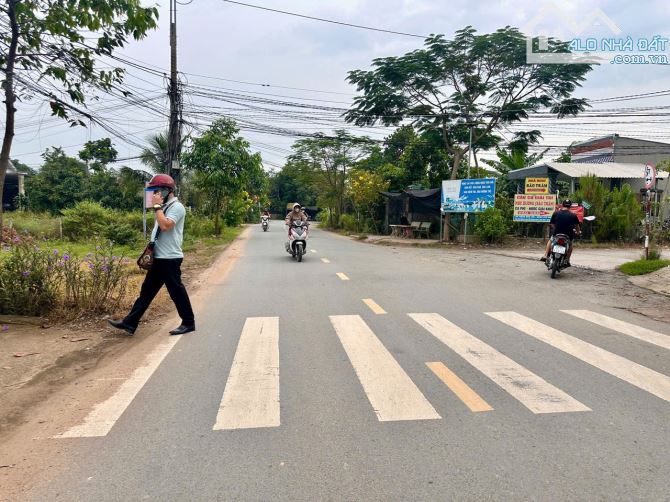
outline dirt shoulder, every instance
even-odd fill
[[[104,358],[112,354],[118,355],[134,345],[135,339],[145,336],[148,327],[167,322],[174,314],[174,308],[167,293],[163,288],[144,318],[136,336],[131,340],[124,334],[109,328],[106,323],[107,316],[86,318],[67,323],[59,323],[57,318],[44,319],[15,316],[0,316],[0,438],[14,427],[25,422],[26,415],[32,406],[41,402],[55,390],[97,367]],[[183,269],[183,279],[191,296],[197,294],[212,264],[231,243],[197,246],[186,254]],[[121,317],[135,298],[144,275],[132,274],[128,288],[128,296],[118,313]]]

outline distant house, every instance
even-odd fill
[[[8,210],[15,209],[16,198],[20,195],[25,195],[25,191],[24,184],[25,174],[18,172],[10,160],[8,171],[5,178],[2,201],[3,210]]]
[[[509,172],[507,177],[511,180],[517,180],[522,192],[525,178],[536,177],[544,177],[549,178],[551,186],[555,186],[557,181],[562,181],[570,184],[570,191],[574,192],[578,186],[579,178],[587,176],[597,176],[607,189],[621,188],[623,184],[629,184],[634,192],[638,192],[644,188],[644,175],[645,163],[617,163],[613,162],[599,163],[573,162],[569,163],[549,162],[543,162],[537,165]],[[660,195],[666,184],[660,181],[668,177],[668,171],[657,173],[656,188]]]
[[[572,144],[569,148],[572,163],[586,163],[595,164],[612,163],[631,164],[646,163],[650,162],[654,164],[670,159],[670,144],[621,136],[613,134],[595,138],[582,142]]]

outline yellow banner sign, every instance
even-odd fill
[[[525,194],[531,195],[538,194],[549,194],[549,178],[525,178]]]

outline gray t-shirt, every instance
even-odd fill
[[[168,206],[164,211],[165,217],[175,222],[175,226],[171,229],[166,231],[162,230],[157,239],[155,238],[158,227],[158,223],[156,222],[153,229],[151,239],[155,241],[154,254],[155,258],[164,259],[174,259],[183,258],[183,253],[182,249],[184,224],[186,212],[185,207],[175,198],[168,202]]]

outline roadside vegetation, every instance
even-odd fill
[[[635,276],[649,274],[670,266],[670,260],[666,259],[653,259],[649,260],[642,259],[620,265],[619,270],[625,274],[631,276]]]

